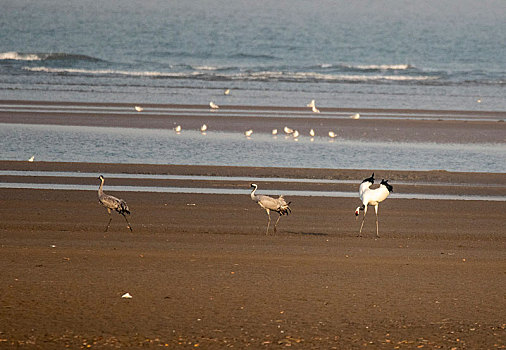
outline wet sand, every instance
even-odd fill
[[[291,197],[292,215],[282,218],[276,234],[265,235],[266,213],[246,195],[175,194],[108,191],[107,186],[122,185],[249,188],[249,181],[203,181],[106,178],[105,192],[127,200],[132,213],[129,219],[135,231],[129,232],[122,217],[115,213],[108,233],[103,232],[108,220],[107,211],[99,205],[96,191],[41,190],[0,188],[0,348],[52,349],[73,348],[201,348],[205,349],[242,348],[358,349],[365,348],[402,349],[489,349],[506,347],[506,297],[506,255],[506,202],[398,199],[393,196],[380,205],[380,239],[375,238],[374,210],[369,211],[362,238],[357,236],[360,223],[353,214],[359,198]],[[113,114],[38,112],[0,111],[0,122],[9,123],[171,128],[176,122],[193,129],[212,118],[210,129],[240,131],[250,127],[267,132],[286,123],[301,129],[316,125],[323,131],[333,127],[349,138],[403,141],[505,143],[504,112],[483,112],[484,120],[470,112],[471,121],[456,120],[461,111],[436,111],[443,119],[420,120],[383,118],[355,120],[289,116],[303,109],[255,107],[255,116],[229,116],[225,106],[216,114],[204,106],[190,106],[203,112],[181,116],[178,111],[189,106],[165,106],[171,111],[160,114],[133,113]],[[91,173],[90,177],[22,176],[0,175],[0,182],[72,183],[98,186],[98,174],[158,174],[352,180],[353,184],[259,182],[260,191],[297,189],[356,192],[360,181],[374,170],[377,178],[389,178],[397,193],[421,193],[505,196],[506,174],[429,171],[410,172],[387,169],[356,170],[259,168],[125,164],[97,164],[0,161],[0,170],[54,171]],[[401,112],[420,116],[434,111],[406,111],[377,110],[366,112],[384,115]],[[41,104],[27,101],[2,101],[2,106],[11,103],[30,105]],[[79,104],[91,107],[125,107],[113,104]],[[320,109],[325,113],[349,113],[361,111]],[[54,109],[54,105],[75,106],[71,103],[44,103]],[[242,114],[252,107],[240,107]],[[133,298],[121,298],[127,291]]]
[[[129,233],[122,217],[115,214],[109,232],[103,232],[108,220],[107,211],[98,204],[96,191],[0,189],[0,255],[1,277],[0,348],[117,348],[153,347],[221,349],[227,347],[256,349],[290,347],[305,349],[411,348],[476,349],[504,348],[506,344],[505,322],[506,242],[505,220],[506,202],[387,199],[380,207],[380,239],[375,239],[374,213],[370,211],[364,227],[363,237],[357,237],[359,224],[353,213],[359,202],[353,198],[291,197],[293,214],[282,218],[276,234],[265,235],[266,215],[247,195],[168,194],[135,192],[119,193],[107,191],[107,184],[135,185],[136,179],[112,179],[105,184],[105,192],[126,199],[132,212],[129,218],[135,232]],[[363,170],[295,169],[60,163],[0,162],[1,170],[34,170],[108,173],[181,174],[228,176],[263,176],[352,179],[360,179],[369,173]],[[489,194],[504,195],[505,175],[376,170],[377,177],[389,177],[396,190],[395,181],[439,182],[438,192],[452,191],[456,182],[465,187],[486,188]],[[248,186],[242,182],[226,182],[217,186]],[[98,186],[95,177],[78,180]],[[62,183],[64,178],[47,178],[48,183]],[[128,291],[133,299],[121,298]],[[418,187],[406,184],[406,190]]]
[[[139,113],[134,110],[134,104],[75,103],[38,101],[0,101],[0,123],[18,123],[110,127],[171,129],[180,124],[184,130],[198,130],[203,123],[207,123],[209,132],[218,131],[243,132],[251,128],[257,133],[270,133],[275,127],[281,132],[285,124],[305,135],[312,127],[318,135],[326,135],[330,129],[336,132],[340,138],[354,140],[377,141],[413,142],[486,143],[506,143],[506,112],[487,112],[416,110],[320,108],[321,114],[311,113],[309,108],[297,107],[237,106],[223,106],[218,110],[210,110],[209,106],[195,105],[142,105],[144,111]],[[349,115],[362,112],[362,117],[358,120],[349,119]]]

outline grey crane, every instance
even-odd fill
[[[127,203],[123,199],[119,199],[113,196],[105,194],[103,191],[103,186],[105,179],[101,174],[98,178],[101,182],[98,191],[98,197],[99,201],[107,210],[110,218],[106,228],[104,232],[107,232],[109,227],[112,220],[112,216],[111,214],[112,210],[117,212],[124,217],[127,223],[127,227],[129,228],[131,232],[133,231],[131,226],[128,220],[125,215],[130,213]]]
[[[364,179],[359,187],[359,196],[363,206],[356,207],[355,214],[358,219],[359,212],[362,210],[364,211],[363,217],[359,232],[360,237],[364,223],[368,205],[374,206],[376,217],[376,237],[380,238],[379,237],[378,212],[379,203],[385,200],[393,190],[393,186],[389,185],[387,180],[382,179],[381,183],[379,188],[373,189],[369,189],[374,183],[374,172],[371,177]]]
[[[268,216],[268,223],[266,233],[267,235],[269,230],[271,219],[270,215],[270,211],[278,212],[279,216],[274,226],[274,233],[276,233],[278,223],[282,215],[287,215],[292,212],[289,206],[291,202],[287,203],[281,194],[277,199],[264,195],[256,195],[255,193],[258,187],[256,184],[250,184],[253,189],[251,193],[251,199],[257,203],[258,203],[261,208],[265,209]]]

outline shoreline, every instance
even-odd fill
[[[504,286],[506,266],[505,202],[387,198],[379,207],[379,239],[375,237],[375,214],[370,207],[361,237],[357,237],[361,221],[353,213],[359,202],[357,191],[359,183],[374,171],[377,179],[388,178],[396,193],[454,193],[506,196],[506,174],[427,171],[249,167],[10,161],[0,161],[0,182],[35,182],[49,184],[84,184],[94,186],[94,191],[12,189],[0,188],[0,292],[2,299],[0,318],[0,348],[173,348],[177,347],[217,349],[228,347],[259,349],[289,347],[304,349],[417,348],[479,349],[506,348],[506,336]],[[272,189],[347,191],[354,194],[354,198],[286,196],[293,213],[280,219],[277,233],[266,235],[267,213],[249,198],[250,178],[258,178],[260,195]],[[104,191],[128,202],[133,233],[126,229],[123,218],[114,212],[110,229],[104,233],[109,214],[96,200],[99,174],[123,174],[122,178],[106,177]],[[110,191],[111,186],[184,186],[244,189],[245,195],[223,195]],[[441,122],[427,121],[420,137],[430,141]],[[89,115],[80,121],[98,121],[113,126],[111,119]],[[134,175],[179,175],[178,179],[138,178]],[[119,124],[132,118],[147,123],[143,116],[113,117]],[[43,121],[70,123],[65,118],[44,116]],[[471,123],[457,122],[459,130],[472,130]],[[488,135],[475,130],[475,139],[484,142]],[[26,171],[29,176],[8,175],[8,171]],[[479,123],[487,130],[503,123]],[[239,129],[244,121],[236,117],[233,128]],[[39,120],[36,113],[29,113],[27,121]],[[412,122],[400,123],[407,131]],[[187,176],[206,176],[198,181]],[[133,298],[121,298],[127,291]],[[335,184],[324,180],[344,180]]]
[[[130,174],[159,174],[182,175],[223,176],[280,177],[293,178],[359,180],[370,175],[371,170],[367,169],[312,168],[255,167],[247,166],[195,165],[163,164],[111,163],[56,162],[36,161],[32,162],[13,160],[0,160],[0,170],[38,171],[89,172],[102,172]],[[381,171],[384,178],[395,178],[402,181],[425,181],[454,183],[494,183],[506,185],[506,174],[502,173],[478,172],[455,172],[443,170],[416,170],[412,171],[392,169],[375,169],[371,171]]]
[[[285,124],[306,134],[312,127],[318,135],[326,135],[332,129],[345,139],[352,140],[404,142],[467,143],[506,144],[506,112],[437,111],[418,110],[366,109],[323,109],[321,114],[311,113],[308,108],[300,107],[236,106],[224,106],[217,110],[210,110],[208,106],[198,105],[145,105],[145,111],[148,112],[150,107],[164,106],[167,110],[152,113],[135,112],[133,104],[69,103],[56,103],[44,102],[43,105],[54,108],[48,111],[26,110],[18,111],[11,109],[0,110],[0,123],[33,124],[109,127],[171,129],[180,124],[184,130],[197,130],[204,123],[208,124],[210,132],[217,131],[240,132],[253,128],[256,132],[269,134],[274,127],[281,131]],[[435,117],[428,119],[407,119],[393,117],[392,113],[401,113],[416,116],[427,112],[434,113]],[[373,115],[386,114],[380,118],[369,118],[366,114],[357,121],[341,114],[368,113]],[[67,111],[55,107],[60,106],[85,106],[81,111]],[[15,103],[37,105],[39,102],[21,101],[0,101],[0,109],[4,104]],[[451,119],[455,113],[473,116],[470,120]],[[106,107],[120,106],[127,109],[111,113]],[[181,114],[181,109],[190,108],[197,111]],[[238,107],[241,111],[231,114],[227,111]],[[332,117],[332,113],[339,113],[340,117]],[[106,108],[99,114],[97,108]],[[296,116],[290,113],[304,113]],[[495,120],[486,120],[492,116]]]
[[[88,190],[95,187],[96,176],[105,175],[108,186],[123,187],[125,191],[158,192],[175,193],[188,189],[186,193],[205,193],[209,191],[219,194],[230,194],[249,191],[250,182],[257,182],[264,191],[295,195],[318,197],[355,197],[357,184],[370,175],[371,170],[249,167],[169,165],[85,163],[6,161],[0,161],[0,183],[5,183],[4,189],[19,184],[19,188],[33,185],[33,189],[41,186],[65,189],[58,185],[75,186],[72,190]],[[452,197],[458,197],[462,200],[490,200],[499,201],[506,196],[506,174],[498,173],[479,173],[436,171],[407,171],[374,169],[376,176],[390,180],[396,186],[392,198],[399,199],[412,195],[414,199],[427,199],[436,196],[438,200],[448,200]],[[22,177],[16,173],[22,171]]]
[[[219,223],[213,220],[207,230],[233,233],[238,228],[234,220],[238,219],[251,233],[253,225],[247,224],[235,216],[227,217],[228,212],[239,214],[248,207],[264,218],[266,213],[256,211],[256,205],[251,206],[249,197],[251,178],[259,185],[259,192],[275,194],[269,191],[307,191],[346,192],[352,197],[290,196],[296,204],[293,209],[299,211],[298,215],[281,221],[299,220],[290,230],[294,232],[306,222],[322,215],[329,216],[323,218],[322,225],[315,226],[313,233],[332,234],[334,210],[350,220],[342,232],[353,233],[356,220],[352,212],[359,203],[357,188],[363,178],[370,176],[371,171],[357,170],[322,169],[252,168],[247,167],[146,165],[83,163],[17,162],[0,161],[0,170],[38,171],[43,173],[35,176],[0,175],[0,182],[16,182],[50,184],[70,184],[91,186],[94,190],[46,190],[1,188],[0,192],[5,194],[3,204],[8,206],[11,201],[16,202],[16,193],[24,197],[38,193],[51,200],[80,203],[80,198],[87,198],[86,204],[92,212],[96,212],[95,187],[98,188],[98,174],[124,174],[124,177],[106,177],[105,190],[114,186],[181,187],[241,190],[245,194],[164,193],[135,191],[111,192],[117,197],[125,197],[134,209],[149,210],[142,215],[145,224],[159,222],[152,229],[163,229],[164,211],[173,198],[187,202],[176,210],[192,210],[185,205],[202,201],[207,211],[219,202],[218,208],[211,209],[215,214],[202,215],[196,233],[207,220],[218,212],[221,218],[217,229],[211,226]],[[436,222],[452,222],[449,227],[428,230],[431,236],[440,237],[442,232],[465,232],[465,236],[479,232],[478,237],[499,237],[504,233],[497,221],[504,216],[506,201],[495,201],[408,199],[395,197],[396,194],[413,193],[443,195],[456,195],[506,196],[506,174],[431,172],[410,172],[390,170],[374,170],[377,178],[387,178],[394,187],[393,195],[381,205],[380,213],[386,208],[392,208],[396,214],[381,219],[397,227],[392,231],[399,235],[406,226],[411,227],[411,232],[415,232],[418,224],[403,222],[408,219],[399,217],[403,211],[408,211],[417,218],[425,217]],[[64,176],[44,176],[44,171],[84,173],[82,177]],[[180,175],[173,179],[136,178],[135,174],[148,175]],[[75,210],[71,207],[64,209],[68,219]],[[57,216],[53,220],[62,220],[65,227],[72,223]],[[30,216],[31,210],[42,211],[33,204],[33,208],[24,214]],[[15,226],[25,227],[22,220],[17,224],[10,222]],[[138,198],[140,203],[135,205],[130,198]],[[345,181],[336,183],[324,181],[333,179]],[[232,226],[231,231],[225,228],[224,222]],[[283,177],[292,178],[292,182],[284,182]],[[198,181],[190,176],[205,176]],[[400,220],[399,226],[393,224],[391,220]],[[371,223],[374,216],[373,210],[369,215]],[[304,179],[314,179],[316,182],[304,182]],[[29,204],[25,203],[14,207],[23,207]],[[84,222],[94,222],[91,217]],[[465,220],[460,216],[468,213]],[[184,218],[189,213],[180,213]],[[156,219],[152,215],[161,217]]]
[[[38,105],[47,106],[86,106],[91,107],[95,106],[102,107],[122,107],[133,108],[133,106],[138,105],[148,108],[187,109],[198,109],[209,110],[209,106],[200,104],[151,103],[131,102],[117,102],[63,101],[33,100],[11,100],[7,99],[3,100],[0,99],[0,106],[7,105],[21,105],[34,106]],[[346,107],[336,108],[338,107],[322,107],[322,111],[350,113],[364,112],[365,113],[376,113],[374,112],[399,114],[400,113],[407,114],[411,113],[416,114],[468,115],[477,116],[475,115],[495,116],[499,118],[506,117],[506,111],[485,111],[465,110],[451,109],[447,110],[435,109],[419,109],[401,108],[397,109],[391,108],[368,108]],[[301,106],[297,107],[289,106],[244,105],[222,105],[219,109],[228,110],[235,110],[233,109],[246,110],[287,111],[297,111],[304,112],[309,110],[308,107]]]

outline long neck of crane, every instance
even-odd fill
[[[101,182],[98,190],[98,194],[100,197],[103,193],[103,189],[104,179],[101,179]]]
[[[257,187],[253,187],[253,189],[250,195],[252,200],[256,200],[257,199],[255,193],[255,192],[257,189]]]

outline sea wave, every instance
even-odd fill
[[[231,58],[240,59],[254,59],[273,60],[278,60],[279,58],[275,56],[267,54],[260,54],[242,53],[239,53],[232,55]]]
[[[213,66],[190,66],[197,70],[210,71],[216,71],[220,69],[220,68]]]
[[[415,75],[392,75],[378,74],[374,75],[362,74],[325,74],[313,72],[291,72],[269,71],[259,72],[237,74],[238,77],[250,80],[266,80],[291,81],[330,82],[370,82],[393,81],[405,82],[414,81],[428,81],[441,79],[439,76]]]
[[[325,69],[340,69],[352,71],[399,71],[416,69],[415,65],[407,64],[372,64],[368,65],[352,64],[346,64],[342,63],[336,64],[331,64],[326,63],[318,65],[318,68]]]
[[[379,65],[352,65],[346,66],[349,68],[361,70],[406,70],[416,68],[412,65],[406,64],[396,64],[390,65],[386,64],[383,64]]]
[[[377,74],[373,75],[363,74],[326,74],[314,72],[261,71],[237,72],[223,72],[210,67],[201,68],[197,71],[195,70],[183,72],[140,71],[104,69],[63,68],[41,67],[23,67],[25,71],[61,74],[103,75],[116,75],[138,77],[167,78],[213,80],[233,80],[256,81],[304,82],[386,82],[390,81],[405,82],[429,81],[439,79],[439,76],[417,75],[411,75]]]
[[[64,53],[27,53],[13,51],[0,53],[0,61],[4,60],[25,61],[35,61],[58,60],[73,60],[96,61],[101,61],[101,59],[85,55]]]
[[[24,53],[12,52],[2,52],[4,53],[0,53],[0,60],[9,60],[30,61],[40,61],[41,59],[39,55],[35,54]]]
[[[167,73],[155,71],[128,71],[124,70],[104,69],[94,69],[72,68],[62,68],[40,67],[23,67],[23,70],[34,72],[40,72],[62,74],[72,74],[95,75],[121,75],[139,77],[184,77],[188,75],[188,73]]]

